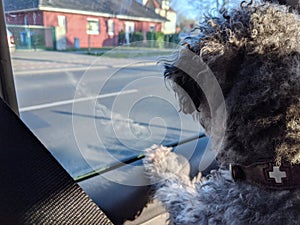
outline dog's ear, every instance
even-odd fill
[[[186,113],[191,113],[196,110],[199,111],[199,107],[207,101],[204,93],[201,87],[203,83],[208,83],[206,74],[209,73],[215,78],[225,98],[232,88],[243,63],[245,49],[237,47],[228,43],[221,44],[219,40],[206,40],[202,41],[200,38],[199,42],[192,47],[186,46],[179,50],[176,60],[171,64],[169,63],[165,64],[165,68],[164,77],[173,81],[178,86],[182,88],[184,92],[188,95],[193,104],[188,104],[186,98],[185,107],[181,109],[186,111]],[[177,86],[175,91],[179,91]]]
[[[180,110],[184,113],[188,114],[192,114],[194,111],[198,111],[200,106],[200,102],[204,102],[205,98],[204,94],[200,87],[197,83],[193,78],[193,77],[188,74],[181,69],[174,65],[168,64],[166,64],[164,74],[165,78],[166,78],[172,81],[172,87],[174,90],[178,98],[180,105]]]
[[[200,86],[200,81],[195,78],[192,73],[182,68],[175,63],[173,64],[165,64],[165,70],[164,75],[166,79],[170,80],[173,89],[179,102],[180,111],[186,114],[190,114],[196,117],[205,130],[209,133],[210,127],[209,123],[211,116],[209,105],[207,99],[203,90]],[[188,66],[183,68],[188,68],[192,69],[194,67]]]
[[[194,45],[193,48],[186,46],[179,50],[176,60],[171,64],[169,63],[165,65],[165,78],[170,79],[173,88],[178,97],[180,108],[184,113],[191,114],[197,118],[208,134],[210,134],[211,124],[210,125],[211,120],[216,114],[220,105],[224,104],[224,100],[234,85],[235,78],[237,75],[243,60],[243,52],[226,47],[226,52],[220,55],[220,48],[215,48],[208,53],[207,50],[202,52],[202,56],[198,53],[202,50],[199,45]]]

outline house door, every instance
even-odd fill
[[[134,22],[130,22],[128,21],[126,22],[125,23],[125,34],[126,44],[129,44],[130,42],[130,34],[134,32],[135,26]]]
[[[58,16],[58,25],[55,30],[56,36],[56,49],[59,50],[65,50],[66,48],[66,17],[64,16]]]

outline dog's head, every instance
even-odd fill
[[[288,7],[265,3],[259,4],[244,5],[218,19],[208,19],[201,28],[201,37],[185,42],[174,63],[166,63],[165,77],[170,80],[178,97],[181,110],[185,113],[196,115],[208,134],[213,136],[213,126],[219,126],[215,123],[211,124],[212,118],[218,107],[212,107],[206,93],[210,90],[213,95],[216,87],[208,87],[203,91],[204,86],[210,83],[205,75],[209,73],[213,74],[218,83],[223,96],[226,109],[226,116],[225,129],[222,146],[218,156],[219,160],[224,163],[234,162],[246,164],[269,158],[277,161],[286,160],[293,163],[300,163],[300,24],[299,15],[289,12]]]

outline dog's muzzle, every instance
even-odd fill
[[[257,185],[264,188],[281,190],[292,189],[300,188],[300,164],[293,165],[289,163],[282,163],[278,166],[275,162],[271,161],[272,162],[260,162],[245,166],[237,164],[230,164],[230,169],[232,176],[235,181],[245,181],[252,184]]]

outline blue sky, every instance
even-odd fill
[[[183,14],[185,17],[193,19],[199,19],[199,18],[203,13],[207,13],[209,9],[211,10],[217,6],[216,1],[218,0],[170,0],[170,4],[173,9],[179,14]],[[227,2],[231,5],[235,5],[239,4],[242,0],[227,0]],[[221,0],[218,1],[221,2]]]

